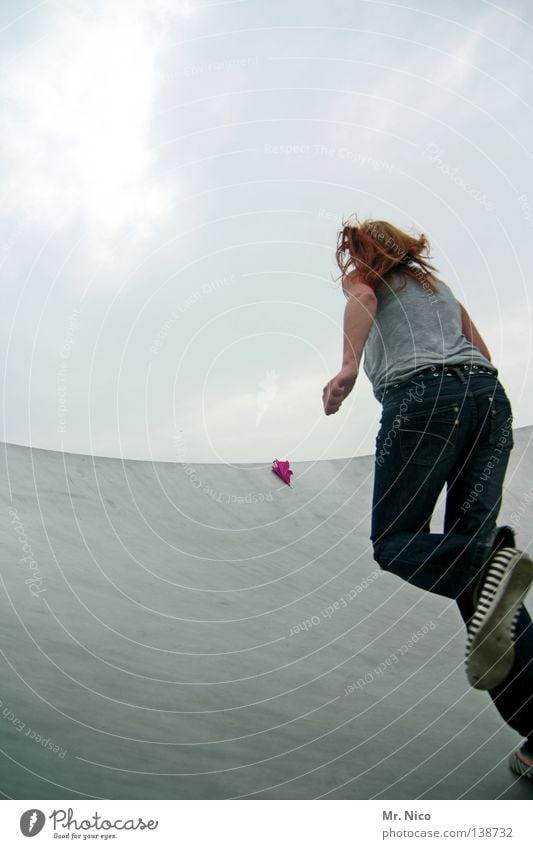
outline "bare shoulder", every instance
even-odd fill
[[[352,272],[343,278],[342,287],[345,293],[353,297],[362,298],[366,300],[376,301],[377,299],[374,290],[370,285],[363,283],[355,272]]]

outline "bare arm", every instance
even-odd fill
[[[462,330],[463,334],[468,341],[480,351],[483,356],[490,361],[491,361],[490,353],[481,335],[474,324],[470,316],[461,303],[460,305],[461,310]]]
[[[350,284],[344,284],[344,290],[347,296],[347,303],[345,308],[344,321],[343,367],[354,367],[357,375],[364,348],[376,314],[377,304],[377,298],[370,286],[355,282]]]
[[[337,412],[343,401],[351,391],[357,377],[365,343],[373,323],[377,307],[377,299],[371,287],[358,283],[354,277],[350,276],[343,281],[343,288],[348,301],[345,308],[344,319],[343,363],[340,372],[324,387],[323,394],[324,410],[327,416]]]

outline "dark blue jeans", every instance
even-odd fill
[[[455,599],[466,624],[474,612],[474,591],[482,568],[489,556],[496,532],[496,521],[501,503],[503,483],[513,441],[511,405],[496,375],[470,372],[458,367],[448,373],[437,370],[428,372],[386,390],[376,448],[371,537],[375,558],[380,566],[421,589]],[[507,679],[490,693],[500,713],[507,723],[524,736],[533,736],[533,629],[529,614],[522,608],[515,643],[515,663]],[[437,499],[446,485],[446,501],[443,533],[431,533],[430,523]]]

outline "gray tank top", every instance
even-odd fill
[[[364,348],[364,370],[371,382],[375,397],[380,401],[384,390],[392,384],[407,380],[429,365],[452,365],[473,364],[485,367],[497,374],[497,369],[463,336],[460,306],[448,285],[442,281],[436,280],[437,292],[407,276],[396,273],[390,276],[387,286],[379,287],[376,293],[378,301],[376,316]],[[405,288],[398,290],[403,278],[406,282]]]

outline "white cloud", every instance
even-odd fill
[[[131,9],[121,4],[93,7],[90,17],[75,7],[61,8],[59,16],[48,19],[47,34],[33,49],[20,52],[5,72],[1,93],[9,103],[1,127],[3,158],[9,169],[7,200],[12,213],[60,227],[78,217],[97,240],[114,236],[125,225],[137,225],[139,235],[146,235],[152,222],[172,209],[173,190],[155,180],[153,173],[154,153],[150,149],[150,116],[158,80],[157,67],[160,38],[142,14],[131,14]],[[140,10],[147,4],[139,2],[136,7]]]
[[[446,50],[447,54],[437,66],[434,81],[439,85],[450,87],[459,87],[463,85],[468,77],[475,69],[476,62],[474,61],[479,47],[485,43],[485,33],[494,15],[490,12],[477,23],[475,30],[471,30],[459,43],[457,48],[451,47]]]

